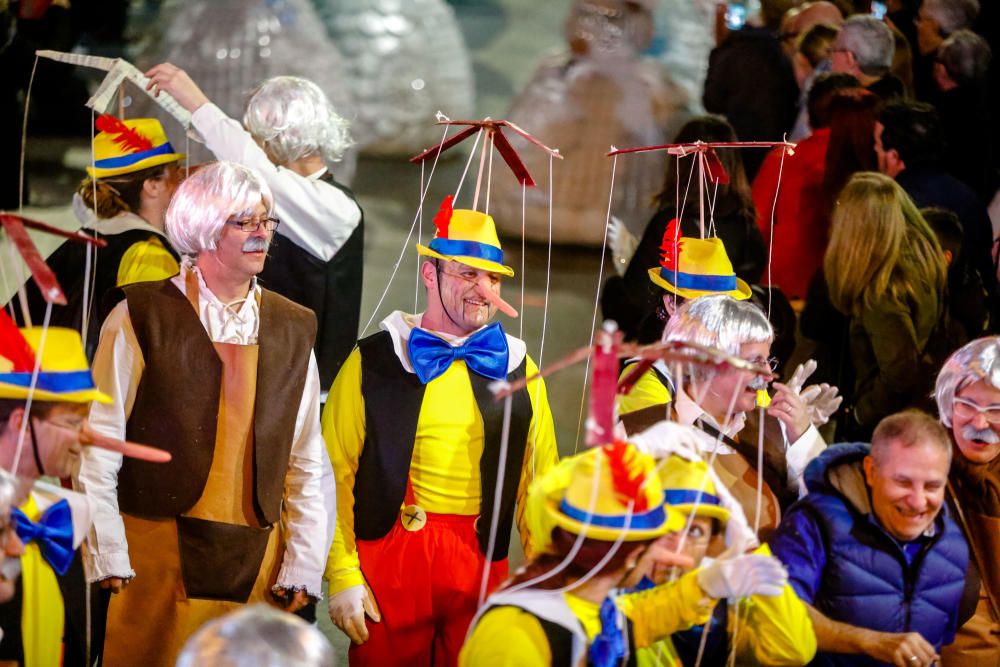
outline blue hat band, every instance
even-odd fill
[[[78,391],[95,389],[94,381],[89,370],[81,371],[57,372],[39,372],[36,384],[36,390],[58,393],[68,393]],[[27,388],[31,386],[32,372],[17,372],[15,373],[0,373],[0,384],[4,384]]]
[[[618,528],[625,528],[627,515],[607,515],[593,514],[570,505],[564,499],[560,502],[559,509],[564,515],[577,521],[597,527]],[[633,514],[628,524],[630,529],[655,529],[661,527],[667,519],[662,504],[649,511],[639,514]]]
[[[144,160],[158,155],[171,154],[175,152],[170,143],[166,143],[148,150],[116,157],[95,160],[94,167],[100,169],[110,169],[130,166]]]
[[[726,276],[693,274],[682,272],[677,272],[661,267],[659,276],[677,288],[707,291],[731,291],[737,289],[737,280],[735,274]]]
[[[664,503],[671,505],[691,505],[696,504],[720,506],[721,502],[717,496],[708,493],[690,489],[669,489],[664,491]]]
[[[443,255],[450,256],[456,256],[473,257],[501,264],[503,263],[503,251],[499,248],[487,244],[474,241],[468,241],[438,238],[433,238],[429,245],[431,249]]]

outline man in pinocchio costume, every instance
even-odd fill
[[[428,305],[424,314],[393,313],[381,323],[381,331],[360,341],[335,379],[323,416],[324,434],[337,480],[337,529],[327,568],[331,620],[352,639],[352,665],[454,665],[478,603],[484,568],[488,568],[489,591],[506,578],[508,547],[515,509],[525,552],[532,551],[523,522],[523,498],[530,480],[553,466],[558,456],[544,382],[537,379],[513,395],[506,451],[503,446],[504,402],[495,401],[487,385],[496,380],[513,380],[538,373],[521,340],[507,335],[493,318],[497,308],[511,310],[499,297],[501,277],[514,275],[505,264],[492,217],[478,211],[452,209],[449,196],[434,219],[438,232],[427,246],[417,245]],[[489,553],[493,521],[497,525],[495,548]],[[503,479],[498,506],[494,502],[501,470]]]
[[[267,601],[294,611],[319,596],[329,530],[321,485],[324,452],[319,423],[319,379],[312,347],[317,324],[312,312],[256,285],[278,219],[272,217],[273,198],[264,181],[250,169],[222,161],[203,168],[180,185],[167,213],[166,226],[172,244],[187,257],[179,274],[167,280],[131,285],[105,322],[94,364],[96,382],[116,400],[112,406],[94,405],[90,417],[94,429],[112,437],[126,436],[170,451],[173,462],[155,467],[102,452],[85,452],[76,482],[98,505],[94,531],[88,543],[89,579],[119,592],[111,598],[105,647],[105,665],[172,665],[183,642],[205,622],[247,602]]]

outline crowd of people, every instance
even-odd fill
[[[973,0],[892,1],[877,18],[870,3],[762,0],[762,24],[729,31],[721,20],[705,87],[706,114],[689,120],[676,142],[795,139],[768,152],[720,149],[706,237],[697,195],[679,187],[681,163],[670,159],[653,215],[623,276],[607,281],[600,304],[618,325],[601,333],[594,359],[623,339],[669,350],[674,357],[621,359],[618,397],[592,386],[614,424],[592,414],[585,451],[560,458],[545,382],[524,341],[506,333],[494,315],[514,310],[501,296],[502,281],[513,276],[491,215],[441,201],[430,242],[416,244],[426,310],[390,313],[375,334],[358,340],[365,218],[354,194],[327,170],[351,143],[347,125],[315,83],[287,75],[262,82],[250,97],[241,123],[222,112],[185,72],[166,62],[147,71],[150,95],[168,94],[192,116],[192,129],[218,160],[187,169],[156,119],[98,117],[88,175],[73,200],[87,244],[67,241],[48,259],[68,305],[29,283],[22,303],[0,315],[0,660],[22,665],[333,665],[333,649],[314,626],[319,601],[350,642],[349,662],[358,665],[894,665],[1000,665],[1000,297],[990,209],[1000,181],[989,118],[997,93],[986,22],[996,11]],[[514,573],[507,567],[515,526],[525,561]]]

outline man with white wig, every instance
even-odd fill
[[[131,285],[104,324],[93,368],[97,381],[114,399],[113,405],[94,404],[89,418],[94,429],[109,436],[140,441],[170,451],[172,462],[155,465],[128,459],[111,452],[84,451],[76,483],[97,502],[98,510],[88,549],[88,578],[116,591],[110,603],[104,665],[172,665],[182,644],[205,622],[249,602],[270,602],[294,611],[319,596],[328,543],[328,526],[321,485],[325,453],[319,421],[319,380],[313,346],[316,324],[313,313],[256,284],[277,224],[270,188],[252,169],[222,161],[198,170],[179,187],[165,216],[169,241],[185,256],[180,273],[167,280]]]
[[[953,510],[952,515],[962,528],[970,547],[970,575],[977,572],[980,583],[975,615],[961,626],[952,645],[943,650],[942,664],[1000,664],[1000,524],[1000,337],[990,336],[972,341],[954,353],[945,363],[937,379],[935,394],[941,422],[950,429],[954,446],[948,485],[948,498]]]
[[[351,143],[347,121],[338,115],[324,92],[315,83],[299,77],[281,76],[263,81],[250,96],[241,126],[210,101],[185,71],[167,62],[149,70],[150,89],[169,93],[192,114],[192,125],[218,159],[234,161],[259,171],[274,194],[276,212],[283,222],[266,266],[260,277],[262,284],[316,313],[318,324],[316,351],[322,387],[329,387],[356,342],[360,315],[362,278],[363,215],[351,190],[335,181],[327,165],[338,160]]]
[[[779,524],[781,507],[791,503],[803,491],[802,474],[808,463],[825,448],[825,443],[810,419],[809,409],[796,388],[779,382],[772,383],[773,396],[767,400],[765,428],[762,463],[758,449],[758,428],[745,428],[748,414],[757,408],[759,398],[765,403],[767,383],[751,372],[729,367],[714,368],[692,367],[683,370],[672,409],[677,422],[697,427],[711,436],[709,444],[703,446],[702,454],[708,460],[715,451],[714,467],[722,480],[741,504],[747,517],[760,528],[762,540]],[[739,301],[727,295],[709,295],[685,302],[668,321],[663,338],[665,342],[677,341],[710,347],[741,358],[761,368],[770,365],[770,347],[775,334],[765,314],[750,301]]]

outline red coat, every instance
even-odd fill
[[[764,284],[776,285],[790,298],[804,298],[810,281],[817,270],[821,268],[828,239],[829,221],[823,196],[823,183],[825,159],[830,135],[830,129],[820,129],[799,143],[795,149],[794,155],[785,157],[781,175],[781,186],[774,218],[774,233],[770,274],[766,270],[762,280]],[[781,160],[781,149],[777,148],[767,155],[752,186],[752,195],[757,214],[757,221],[767,247],[771,240],[771,217]]]

